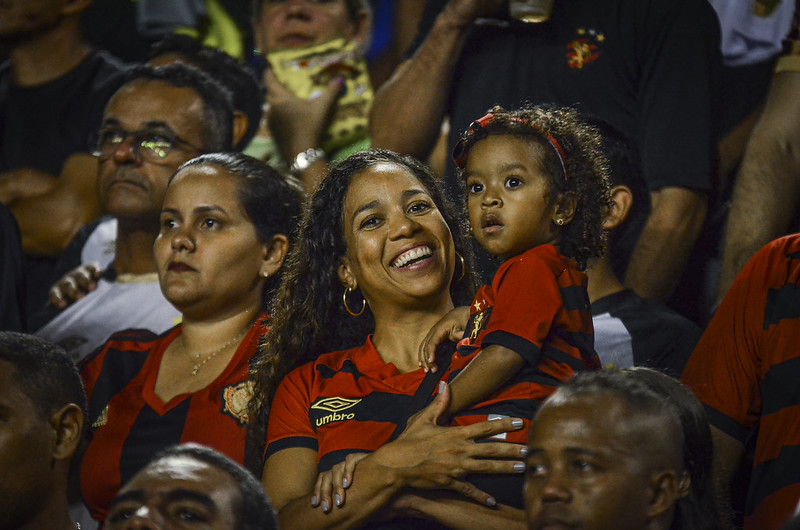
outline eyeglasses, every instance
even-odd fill
[[[133,152],[139,155],[145,160],[157,162],[162,160],[168,156],[173,147],[180,145],[200,153],[201,150],[176,136],[162,131],[144,130],[130,132],[117,128],[105,128],[100,132],[94,156],[101,159],[110,158],[114,153],[130,136],[133,140],[131,146]]]

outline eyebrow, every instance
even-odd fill
[[[211,512],[215,513],[218,511],[216,505],[212,500],[209,495],[192,490],[184,489],[173,489],[163,495],[164,500],[168,502],[185,501],[187,500],[195,502],[202,505]]]
[[[227,211],[222,208],[218,206],[201,206],[196,208],[191,212],[196,215],[214,212],[218,212],[223,214],[228,215]],[[162,209],[161,214],[168,213],[175,215],[180,215],[180,211],[174,208],[167,208]]]
[[[143,130],[162,129],[170,132],[170,134],[174,134],[174,130],[168,123],[161,120],[152,120],[144,123],[144,127],[138,130]],[[102,121],[101,128],[109,126],[121,126],[121,121],[115,118],[108,118]]]
[[[125,492],[118,495],[113,499],[109,507],[109,512],[118,505],[127,502],[131,501],[135,501],[143,503],[145,500],[145,496],[143,490],[132,490]]]
[[[361,212],[377,207],[381,201],[375,200],[367,203],[363,205],[356,210],[352,216],[353,221]],[[403,200],[407,200],[412,197],[421,194],[427,195],[426,191],[422,189],[414,188],[402,192],[401,197]]]

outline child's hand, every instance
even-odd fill
[[[335,465],[328,471],[320,473],[316,482],[311,503],[314,508],[321,506],[324,513],[328,513],[334,506],[339,507],[343,507],[345,503],[345,490],[352,485],[356,465],[370,453],[352,453],[347,455],[345,460]]]
[[[435,364],[435,352],[438,345],[446,339],[457,342],[462,338],[466,324],[469,318],[469,306],[457,307],[450,311],[434,325],[422,341],[418,355],[418,364],[426,372],[431,371],[436,372],[438,368]]]

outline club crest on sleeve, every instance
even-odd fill
[[[253,394],[253,381],[246,381],[235,384],[224,386],[221,392],[222,402],[222,412],[234,418],[239,425],[245,425],[248,421],[248,404]]]
[[[108,405],[106,405],[101,412],[96,420],[92,423],[91,428],[93,431],[98,429],[106,424],[108,419]]]
[[[475,341],[480,333],[487,325],[492,307],[486,307],[485,302],[483,305],[484,309],[480,311],[471,314],[466,329],[468,331],[468,335],[466,335],[471,343]]]
[[[581,69],[587,64],[596,60],[600,57],[601,53],[600,49],[606,38],[604,33],[591,28],[585,28],[581,27],[576,30],[577,38],[566,45],[567,49],[566,58],[569,67],[573,69]]]

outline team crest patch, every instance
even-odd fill
[[[108,415],[108,405],[106,405],[98,417],[95,421],[91,426],[92,430],[96,430],[103,426],[107,423]]]
[[[339,397],[330,397],[318,401],[310,407],[314,409],[337,413],[352,407],[359,403],[363,399],[351,399]]]
[[[480,333],[487,325],[492,308],[491,307],[487,307],[471,315],[466,328],[469,332],[468,336],[470,343],[475,341]],[[476,310],[478,307],[476,302],[476,304]]]
[[[576,32],[579,37],[566,45],[567,49],[566,59],[569,67],[573,69],[582,69],[585,65],[598,59],[601,56],[600,47],[606,40],[604,33],[598,31],[590,28],[578,28]]]
[[[245,425],[248,420],[248,404],[253,394],[253,381],[246,381],[224,387],[221,392],[222,400],[222,412],[229,415],[234,418],[239,425]]]

